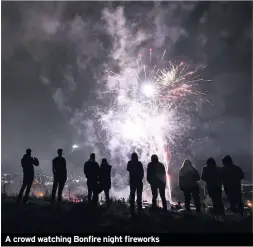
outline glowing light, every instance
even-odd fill
[[[72,147],[72,149],[77,149],[78,147],[78,145],[74,144]]]
[[[43,192],[40,192],[36,193],[36,196],[39,197],[43,197],[44,195],[44,193]]]
[[[72,146],[72,152],[74,152],[77,148],[78,150],[79,146],[75,144],[73,145]]]
[[[71,200],[73,201],[71,202],[78,203],[81,201],[77,198],[72,198]]]
[[[148,84],[144,84],[142,88],[142,90],[145,96],[148,97],[154,97],[155,95],[155,89],[152,84],[146,83]]]

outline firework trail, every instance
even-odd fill
[[[122,163],[126,163],[127,159],[126,155],[133,151],[137,152],[141,160],[145,165],[149,162],[152,154],[156,154],[165,165],[167,173],[170,159],[168,158],[167,151],[168,147],[173,147],[174,143],[184,134],[188,120],[186,114],[180,111],[184,102],[189,100],[189,95],[202,95],[193,87],[203,80],[198,75],[198,71],[199,67],[193,69],[188,65],[182,62],[178,65],[163,60],[166,50],[164,52],[158,63],[152,63],[152,50],[150,47],[149,52],[149,61],[145,65],[143,55],[139,54],[134,68],[129,68],[128,73],[123,74],[119,73],[115,73],[107,68],[109,86],[114,84],[104,92],[111,101],[110,106],[104,109],[98,108],[96,112],[96,116],[106,134],[106,145],[111,152],[111,156],[118,159]],[[171,197],[170,184],[168,175],[167,192],[167,197],[171,202]]]

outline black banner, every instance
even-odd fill
[[[171,233],[155,234],[106,234],[15,234],[11,233],[11,234],[6,233],[2,235],[2,246],[50,246],[54,245],[59,246],[82,246],[86,245],[101,246],[109,245],[124,246],[129,246],[144,245],[148,246],[178,245],[176,246],[185,245],[209,246],[213,245],[234,246],[248,246],[252,245],[253,234],[238,234],[234,233],[230,234],[175,234]]]

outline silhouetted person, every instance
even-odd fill
[[[18,196],[18,202],[20,202],[22,198],[24,190],[26,189],[25,195],[24,197],[24,201],[25,203],[28,199],[31,187],[33,183],[34,177],[34,166],[39,166],[39,161],[37,158],[33,157],[31,157],[31,149],[27,149],[26,152],[21,160],[21,164],[23,168],[23,183]]]
[[[158,158],[159,157],[155,154],[151,156],[151,161],[148,165],[147,170],[147,180],[151,187],[152,195],[152,206],[154,209],[157,207],[157,203],[158,189],[162,202],[164,211],[165,210],[167,210],[167,204],[165,196],[166,182],[166,173],[165,168],[163,164],[159,162]]]
[[[144,175],[144,171],[142,163],[139,161],[138,160],[138,155],[135,153],[133,153],[130,160],[127,165],[127,171],[129,172],[130,192],[130,210],[132,215],[134,214],[135,204],[135,194],[137,190],[137,200],[138,212],[139,214],[142,210],[142,200],[143,182],[142,182]]]
[[[198,172],[192,165],[191,161],[189,160],[185,160],[179,172],[179,186],[182,191],[183,191],[185,199],[185,207],[186,211],[190,211],[190,206],[191,196],[193,197],[197,212],[200,212],[200,194],[199,187],[197,182],[200,180],[200,176]]]
[[[112,166],[108,164],[106,159],[104,158],[103,157],[99,170],[99,181],[100,191],[104,191],[107,205],[109,205],[110,198],[109,197],[109,191],[111,187],[111,170]]]
[[[62,148],[57,150],[58,156],[53,159],[52,163],[52,167],[54,179],[52,191],[52,202],[54,202],[57,188],[58,188],[58,202],[61,202],[62,198],[62,194],[67,178],[67,174],[66,161],[64,157],[62,157],[63,152]]]
[[[175,204],[175,209],[178,210],[182,209],[181,202],[182,201],[178,201],[176,205]]]
[[[224,207],[222,199],[222,183],[221,172],[221,168],[216,166],[216,162],[213,158],[209,158],[206,163],[206,166],[203,168],[202,172],[201,179],[206,182],[207,188],[208,193],[212,201],[213,205],[213,212],[218,215],[223,215],[224,213]]]
[[[87,179],[88,195],[88,202],[90,203],[91,201],[96,205],[98,201],[98,197],[99,189],[98,185],[99,179],[99,166],[97,162],[95,160],[95,155],[93,152],[90,156],[90,158],[84,165],[84,173]]]
[[[239,212],[242,216],[244,211],[244,206],[242,201],[241,188],[241,181],[244,177],[244,174],[241,168],[233,164],[232,158],[229,156],[225,156],[222,160],[222,162],[224,166],[221,168],[222,172],[222,180],[225,192],[228,198],[230,204],[230,208],[232,212]]]

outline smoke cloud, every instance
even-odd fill
[[[4,8],[10,12],[10,16],[4,15],[2,23],[3,41],[2,57],[4,69],[2,83],[3,87],[2,166],[12,170],[20,169],[20,158],[25,148],[34,146],[35,154],[41,161],[41,172],[51,173],[51,159],[55,154],[57,148],[62,147],[68,152],[73,143],[78,143],[79,149],[69,157],[69,172],[82,173],[83,164],[91,152],[95,152],[99,162],[103,156],[116,158],[108,162],[113,164],[115,185],[112,190],[114,195],[121,197],[128,195],[126,162],[133,149],[119,142],[118,138],[112,138],[108,143],[106,132],[102,131],[96,114],[103,109],[105,113],[110,107],[110,99],[107,92],[118,87],[125,89],[137,83],[136,79],[124,81],[130,75],[136,73],[136,59],[138,53],[145,54],[152,47],[154,59],[159,59],[166,49],[165,60],[188,61],[193,64],[204,64],[206,68],[201,76],[211,81],[200,86],[199,91],[205,92],[207,101],[200,101],[192,107],[183,123],[181,119],[174,118],[175,125],[180,129],[187,126],[176,142],[171,162],[174,170],[178,170],[185,156],[192,158],[199,168],[210,155],[219,161],[223,155],[230,154],[250,175],[251,167],[250,133],[251,111],[250,107],[251,89],[251,60],[247,63],[247,52],[251,51],[250,34],[250,21],[242,18],[241,12],[247,14],[246,7],[238,3],[139,3],[65,3],[59,2],[53,3],[45,2],[43,3],[4,3]],[[13,124],[21,121],[22,126],[28,126],[28,122],[32,122],[33,128],[23,127],[19,132]],[[105,71],[109,69],[116,73],[120,80],[109,78]],[[34,119],[46,119],[40,126]],[[21,94],[14,96],[13,90]],[[20,131],[31,134],[22,135]],[[116,157],[125,157],[123,161]],[[27,92],[34,97],[29,98]],[[15,7],[19,11],[12,11]],[[47,148],[45,151],[38,151]],[[31,111],[33,116],[31,121]]]

